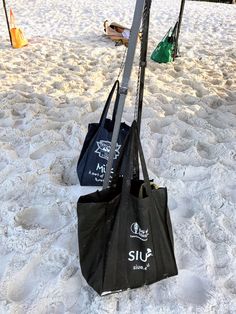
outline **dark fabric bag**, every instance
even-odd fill
[[[112,136],[115,120],[115,116],[119,99],[119,81],[117,80],[114,84],[106,102],[101,118],[99,123],[93,123],[89,124],[88,128],[88,132],[85,139],[79,159],[77,165],[77,172],[81,185],[92,186],[102,186],[105,174],[107,161],[109,154]],[[120,128],[119,135],[116,146],[116,152],[114,157],[113,166],[114,167],[119,155],[121,146],[125,139],[130,127],[126,123],[121,123]],[[116,91],[116,97],[113,111],[112,120],[107,119],[107,115],[112,98],[115,91]]]
[[[120,158],[110,187],[106,189],[80,197],[77,204],[79,251],[82,274],[90,286],[101,295],[107,294],[148,285],[171,276],[177,275],[177,268],[174,253],[172,227],[167,202],[167,188],[156,188],[155,184],[150,184],[137,129],[137,124],[133,123],[128,139],[128,143]],[[135,154],[139,153],[144,179],[131,178],[134,168]],[[126,153],[126,169],[122,178],[118,176],[123,161]]]

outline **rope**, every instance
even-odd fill
[[[124,68],[127,51],[127,49],[128,48],[124,47],[124,50],[121,62],[119,69],[118,76],[117,74],[117,79],[115,80],[119,80],[119,78]]]
[[[139,98],[140,82],[140,77],[141,69],[139,65],[138,71],[137,83],[136,90],[135,106],[134,113],[134,120],[138,121],[137,120],[138,116],[138,110]],[[139,63],[140,65],[141,59],[141,55],[140,53],[140,58]]]

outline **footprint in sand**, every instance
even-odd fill
[[[231,263],[231,257],[229,252],[229,248],[225,243],[221,243],[214,246],[212,249],[213,260],[214,264],[215,274],[219,276],[227,276],[229,272],[229,267]]]
[[[216,128],[223,129],[227,129],[228,125],[228,124],[223,121],[212,116],[210,116],[210,117],[206,119],[209,124]]]
[[[224,286],[230,293],[236,295],[236,275],[231,276],[228,280],[225,281]]]
[[[78,176],[76,170],[78,159],[77,155],[73,160],[69,159],[62,159],[63,170],[62,173],[62,179],[63,183],[69,186],[73,185],[77,185],[79,183],[78,178]]]
[[[0,120],[0,127],[13,127],[15,122],[14,121],[12,118],[13,117],[7,117],[5,118]]]
[[[209,145],[199,142],[196,147],[198,153],[200,157],[205,159],[209,159],[211,160],[216,158],[217,157],[214,151],[214,148]]]
[[[65,226],[70,222],[71,215],[67,207],[66,209],[66,204],[63,204],[64,210],[59,207],[58,204],[54,204],[54,206],[48,206],[36,205],[33,207],[25,208],[21,211],[15,216],[15,222],[16,226],[20,226],[24,229],[31,229],[42,228],[46,229],[50,231],[55,231]]]
[[[224,228],[220,226],[215,224],[216,223],[211,222],[210,224],[206,223],[205,228],[206,228],[205,233],[206,233],[206,237],[211,241],[216,244],[219,245],[222,243],[227,241],[228,240],[228,236]]]
[[[205,250],[206,246],[206,241],[205,237],[201,234],[202,235],[195,233],[194,233],[192,237],[192,241],[193,247],[199,252],[203,252],[201,251]]]
[[[170,125],[172,121],[172,118],[169,119],[167,118],[163,119],[158,121],[159,120],[152,120],[149,124],[150,129],[152,133],[157,133],[164,134],[168,132],[164,129],[164,128]]]
[[[54,162],[50,165],[50,172],[56,175],[59,173],[61,174],[61,182],[68,186],[77,185],[79,182],[78,176],[76,170],[78,160],[78,156],[76,156],[76,157],[72,159],[73,158],[62,157],[56,158]]]
[[[236,185],[226,185],[222,188],[221,188],[220,192],[223,198],[232,202],[232,203],[236,203],[236,192],[235,194],[236,189]]]
[[[155,133],[159,133],[161,134],[164,132],[161,130],[161,126],[159,121],[154,121],[154,120],[150,122],[149,125],[151,132]]]
[[[174,104],[169,103],[165,103],[167,104],[161,105],[161,106],[164,111],[165,116],[169,116],[169,115],[171,116],[175,114],[176,110]]]
[[[236,237],[234,236],[236,229],[236,217],[234,216],[235,208],[234,204],[231,204],[231,206],[229,206],[228,202],[224,202],[222,199],[222,204],[220,208],[222,211],[226,211],[228,213],[221,218],[222,227],[229,233],[229,237]],[[235,250],[235,257],[236,255],[236,248]],[[228,212],[230,211],[231,213],[229,214]]]
[[[49,143],[51,144],[46,144],[41,147],[32,153],[30,154],[30,158],[33,160],[41,159],[43,157],[47,154],[49,153],[62,151],[66,151],[68,150],[68,146],[63,142],[61,141],[57,141],[59,142]]]
[[[79,267],[75,265],[68,265],[68,266],[64,268],[62,272],[60,274],[60,278],[63,280],[69,280],[69,278],[73,277],[76,273],[78,271]]]
[[[213,85],[219,85],[217,86],[222,85],[223,81],[222,78],[215,78],[210,81]]]
[[[193,273],[187,270],[181,270],[177,278],[177,287],[178,285],[177,293],[180,299],[181,299],[185,302],[195,304],[200,306],[205,304],[208,298],[208,287],[206,283],[199,277]]]
[[[172,150],[176,151],[177,152],[183,152],[187,150],[192,146],[193,146],[193,141],[185,141],[184,143],[184,141],[181,143],[177,143],[172,146]]]
[[[184,197],[178,197],[178,202],[174,210],[172,210],[172,214],[174,218],[174,220],[178,223],[180,223],[189,219],[194,216],[196,210],[197,212],[198,210],[198,208],[196,208],[197,203],[192,202],[190,198]]]
[[[40,313],[49,314],[58,314],[71,313],[73,312],[68,312],[64,303],[60,301],[56,301],[55,298],[50,298],[52,299],[47,298],[47,305],[46,302],[42,302],[41,304],[37,304],[37,308],[29,313],[36,314]]]
[[[62,250],[53,249],[48,253],[46,252],[43,256],[39,255],[34,257],[18,272],[7,282],[7,298],[14,302],[20,302],[31,296],[33,294],[41,287],[45,285],[48,281],[53,280],[68,263],[69,259],[66,251]]]

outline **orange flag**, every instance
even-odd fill
[[[27,39],[25,38],[23,33],[21,29],[16,27],[15,18],[12,10],[10,7],[10,29],[12,40],[12,44],[13,48],[20,48],[27,45],[28,43]]]

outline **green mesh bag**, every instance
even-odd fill
[[[166,63],[171,62],[174,60],[175,36],[173,36],[173,30],[171,27],[170,29],[161,41],[157,46],[151,55],[151,59],[156,62],[161,63]]]

